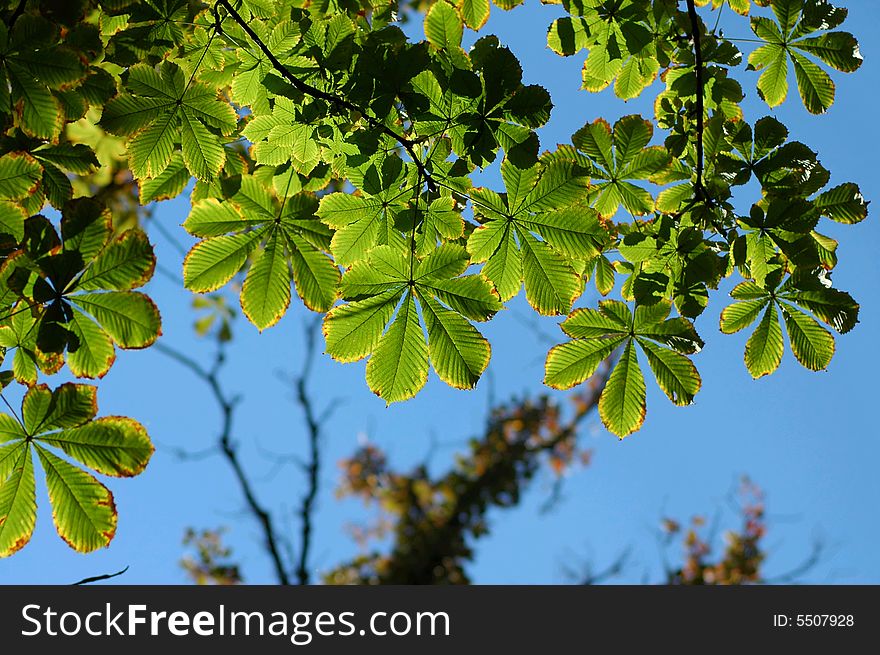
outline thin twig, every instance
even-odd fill
[[[822,560],[823,555],[825,551],[825,544],[818,540],[813,543],[811,553],[800,564],[785,573],[761,580],[762,584],[796,584],[800,582],[803,575],[815,568]]]
[[[83,585],[114,578],[122,575],[129,570],[129,566],[127,566],[121,570],[114,573],[98,575],[99,576],[88,577],[73,583],[72,586]]]
[[[318,492],[321,460],[320,455],[321,423],[315,412],[313,403],[308,391],[308,382],[316,351],[316,340],[320,323],[316,320],[307,324],[305,331],[306,351],[302,372],[294,381],[297,401],[302,409],[308,433],[309,459],[304,467],[307,477],[307,489],[302,499],[299,512],[300,522],[300,552],[296,572],[297,582],[302,585],[309,584],[311,580],[308,564],[312,544],[313,514]]]
[[[586,586],[599,584],[609,579],[617,576],[621,574],[626,566],[631,553],[631,549],[627,548],[605,569],[595,573],[589,570],[584,573],[579,583]]]
[[[218,353],[213,367],[209,370],[192,358],[161,342],[157,342],[154,346],[157,350],[187,368],[208,385],[220,409],[222,416],[222,427],[218,441],[221,452],[231,466],[250,510],[262,528],[265,544],[273,564],[278,582],[283,585],[290,585],[290,579],[279,549],[278,538],[271,515],[258,501],[252,485],[239,459],[236,445],[232,440],[232,424],[234,411],[238,398],[228,396],[220,384],[218,374],[225,361],[222,346]]]

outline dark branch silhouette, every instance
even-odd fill
[[[696,166],[696,182],[695,187],[698,194],[703,194],[704,190],[702,181],[704,162],[703,142],[704,128],[704,106],[703,65],[700,32],[700,22],[696,10],[694,0],[686,0],[691,27],[691,36],[694,44],[696,87],[697,87],[696,96],[697,130],[695,139],[697,159]]]
[[[129,570],[129,566],[127,566],[121,570],[114,573],[99,575],[85,578],[76,582],[72,583],[72,586],[83,585],[101,581],[111,579],[123,575]]]
[[[307,477],[306,490],[302,497],[298,514],[300,521],[300,550],[295,573],[298,583],[304,585],[312,582],[308,564],[312,545],[315,506],[319,490],[319,477],[321,469],[321,454],[322,426],[338,405],[338,401],[332,401],[324,411],[318,416],[312,397],[307,389],[317,349],[317,339],[320,333],[320,319],[315,319],[308,322],[304,331],[306,347],[302,372],[292,380],[297,402],[303,412],[308,440],[308,459],[300,464]]]
[[[208,370],[195,360],[162,342],[157,342],[154,347],[159,351],[187,368],[203,381],[210,389],[215,400],[221,411],[222,423],[218,442],[220,450],[232,469],[244,496],[249,510],[257,520],[262,530],[265,546],[272,561],[278,584],[287,585],[291,582],[279,546],[278,534],[271,515],[257,499],[255,491],[238,456],[237,446],[232,440],[232,427],[234,411],[238,401],[238,397],[231,397],[224,391],[219,379],[219,373],[225,362],[225,350],[221,342],[218,347],[214,365]]]

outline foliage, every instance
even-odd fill
[[[487,0],[423,2],[425,40],[416,42],[398,24],[398,3],[387,0],[69,0],[6,0],[0,30],[0,259],[0,345],[9,367],[1,376],[35,391],[40,378],[66,368],[76,377],[101,378],[122,349],[149,347],[162,333],[158,309],[140,289],[153,274],[155,258],[128,199],[136,183],[141,205],[180,196],[194,177],[185,229],[199,239],[184,263],[184,286],[198,294],[239,283],[243,313],[261,331],[279,322],[295,293],[308,309],[323,314],[327,353],[344,362],[365,359],[368,387],[389,404],[412,397],[423,387],[431,369],[453,388],[472,389],[489,363],[490,345],[472,323],[490,320],[521,290],[539,315],[567,316],[562,329],[574,339],[549,351],[545,382],[565,388],[585,382],[604,358],[618,359],[599,404],[605,427],[622,437],[640,428],[646,409],[640,349],[660,387],[675,404],[690,404],[701,384],[691,357],[704,345],[694,326],[725,278],[742,278],[722,319],[722,332],[733,332],[759,321],[746,349],[746,367],[755,378],[777,369],[784,349],[780,312],[794,357],[812,371],[829,366],[835,342],[821,322],[844,334],[858,321],[858,303],[830,283],[838,243],[818,231],[826,220],[852,225],[867,217],[867,203],[853,182],[827,188],[831,176],[816,154],[773,118],[746,119],[743,81],[755,70],[757,92],[772,108],[786,100],[790,61],[800,97],[809,113],[828,112],[834,100],[834,82],[823,66],[850,73],[862,63],[856,39],[840,29],[847,11],[818,0],[566,0],[547,34],[548,45],[562,56],[584,56],[582,87],[593,93],[609,87],[623,101],[655,90],[654,117],[588,118],[567,143],[544,153],[536,131],[549,121],[553,105],[548,91],[524,78],[519,61],[496,35],[475,36],[492,11]],[[0,530],[29,535],[33,512],[22,504],[34,477],[30,454],[0,470]],[[759,43],[749,53],[701,18],[728,7],[745,16]],[[101,536],[68,535],[77,549],[105,544],[116,513],[105,507]],[[478,173],[498,165],[503,188],[473,187]],[[591,279],[605,299],[597,309],[577,308]],[[25,430],[48,473],[62,469]],[[62,517],[71,501],[54,486]],[[505,11],[519,2],[494,0]]]
[[[441,475],[431,476],[426,462],[409,472],[395,471],[389,466],[385,454],[374,445],[367,444],[341,463],[343,477],[339,492],[342,496],[356,496],[379,510],[381,519],[372,525],[354,532],[363,547],[370,547],[373,541],[391,537],[391,547],[386,554],[373,549],[325,574],[325,582],[336,584],[464,584],[470,582],[465,567],[473,555],[472,541],[488,532],[488,512],[494,508],[509,508],[515,506],[542,464],[549,463],[557,477],[569,467],[588,462],[590,453],[576,446],[577,428],[595,407],[608,372],[604,370],[571,399],[570,406],[562,406],[546,396],[517,400],[493,407],[483,433],[469,440],[467,451],[459,456],[455,465]]]
[[[192,547],[195,551],[194,555],[188,555],[181,560],[181,566],[194,584],[203,585],[209,584],[224,585],[234,585],[242,582],[242,578],[237,565],[230,562],[232,550],[222,544],[224,529],[212,530],[203,530],[199,532],[189,529],[185,534],[183,542],[185,546]]]
[[[765,501],[763,491],[747,478],[743,478],[737,493],[741,523],[739,530],[730,530],[725,535],[725,545],[722,555],[713,557],[712,534],[706,534],[706,519],[701,516],[695,516],[686,530],[676,521],[669,519],[662,521],[667,541],[680,536],[683,548],[683,561],[680,567],[670,567],[667,571],[667,583],[685,585],[737,585],[761,583],[767,581],[761,569],[767,554],[762,541],[767,532]],[[805,566],[811,565],[810,559]]]

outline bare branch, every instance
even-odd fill
[[[622,573],[628,562],[631,553],[631,549],[627,548],[606,568],[595,573],[588,569],[581,578],[579,584],[584,585],[593,585],[600,584],[609,579],[616,577]]]
[[[785,573],[762,580],[763,584],[796,584],[801,582],[802,576],[814,569],[822,560],[826,550],[825,543],[818,539],[813,542],[811,551],[807,557],[798,565]]]
[[[308,563],[311,547],[313,527],[313,514],[319,488],[321,423],[315,412],[313,403],[308,391],[308,382],[316,351],[316,341],[320,325],[319,320],[313,320],[305,326],[306,355],[301,374],[294,381],[297,401],[302,409],[307,430],[309,453],[309,458],[305,466],[307,477],[307,489],[302,499],[299,512],[301,545],[296,574],[299,584],[309,584],[311,580]]]
[[[283,585],[290,585],[290,579],[280,552],[277,534],[271,515],[258,501],[253,486],[244,469],[237,454],[237,446],[232,440],[232,428],[234,411],[238,398],[229,396],[223,389],[219,380],[219,373],[225,361],[223,345],[219,346],[214,365],[208,370],[195,360],[160,341],[153,345],[157,350],[187,368],[206,383],[221,411],[222,423],[218,444],[221,452],[231,467],[247,503],[248,508],[261,526],[266,547],[274,566],[275,573],[279,583]]]

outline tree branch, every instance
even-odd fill
[[[703,64],[701,46],[699,22],[694,0],[686,0],[691,27],[691,35],[694,43],[696,83],[697,91],[697,126],[696,149],[697,154],[696,171],[696,182],[695,187],[698,194],[703,194],[703,178],[704,158],[703,145],[704,123],[704,105]]]
[[[267,58],[275,70],[285,78],[295,89],[308,96],[325,101],[336,107],[359,113],[367,122],[371,126],[393,139],[403,147],[410,157],[427,185],[430,191],[437,191],[437,185],[415,151],[416,142],[398,133],[370,114],[366,109],[359,106],[346,99],[324,91],[313,86],[297,77],[286,68],[263,42],[251,27],[227,0],[218,0],[215,4],[215,28],[216,32],[222,32],[221,21],[216,10],[217,6],[221,6],[225,8],[231,18],[236,22]]]
[[[797,584],[801,582],[802,576],[816,567],[822,560],[825,550],[825,544],[821,541],[816,540],[812,545],[812,548],[810,553],[802,562],[792,569],[782,574],[763,579],[761,583],[774,585],[779,584]]]
[[[8,30],[11,30],[14,25],[23,12],[27,3],[27,0],[20,0],[19,3],[12,14],[7,25]]]
[[[157,342],[154,346],[157,350],[187,368],[208,385],[220,409],[222,416],[222,425],[219,440],[219,447],[232,469],[247,503],[249,509],[258,521],[262,529],[266,547],[271,558],[279,584],[286,585],[291,583],[280,552],[277,535],[271,515],[258,501],[253,487],[239,459],[236,446],[231,439],[233,416],[237,398],[227,396],[220,383],[218,375],[225,361],[222,345],[218,350],[214,366],[209,370],[192,358],[161,342]]]
[[[114,578],[122,575],[129,570],[129,566],[127,566],[121,570],[114,573],[100,575],[92,577],[88,577],[73,583],[72,586],[83,585]]]
[[[296,572],[297,582],[303,586],[311,582],[308,565],[312,536],[314,507],[318,493],[320,466],[320,440],[321,434],[320,419],[316,415],[307,386],[316,350],[316,339],[320,322],[313,321],[305,328],[306,352],[302,373],[294,380],[297,401],[302,408],[308,433],[309,459],[304,468],[307,475],[307,489],[302,499],[299,512],[301,523],[301,540],[300,553]]]

